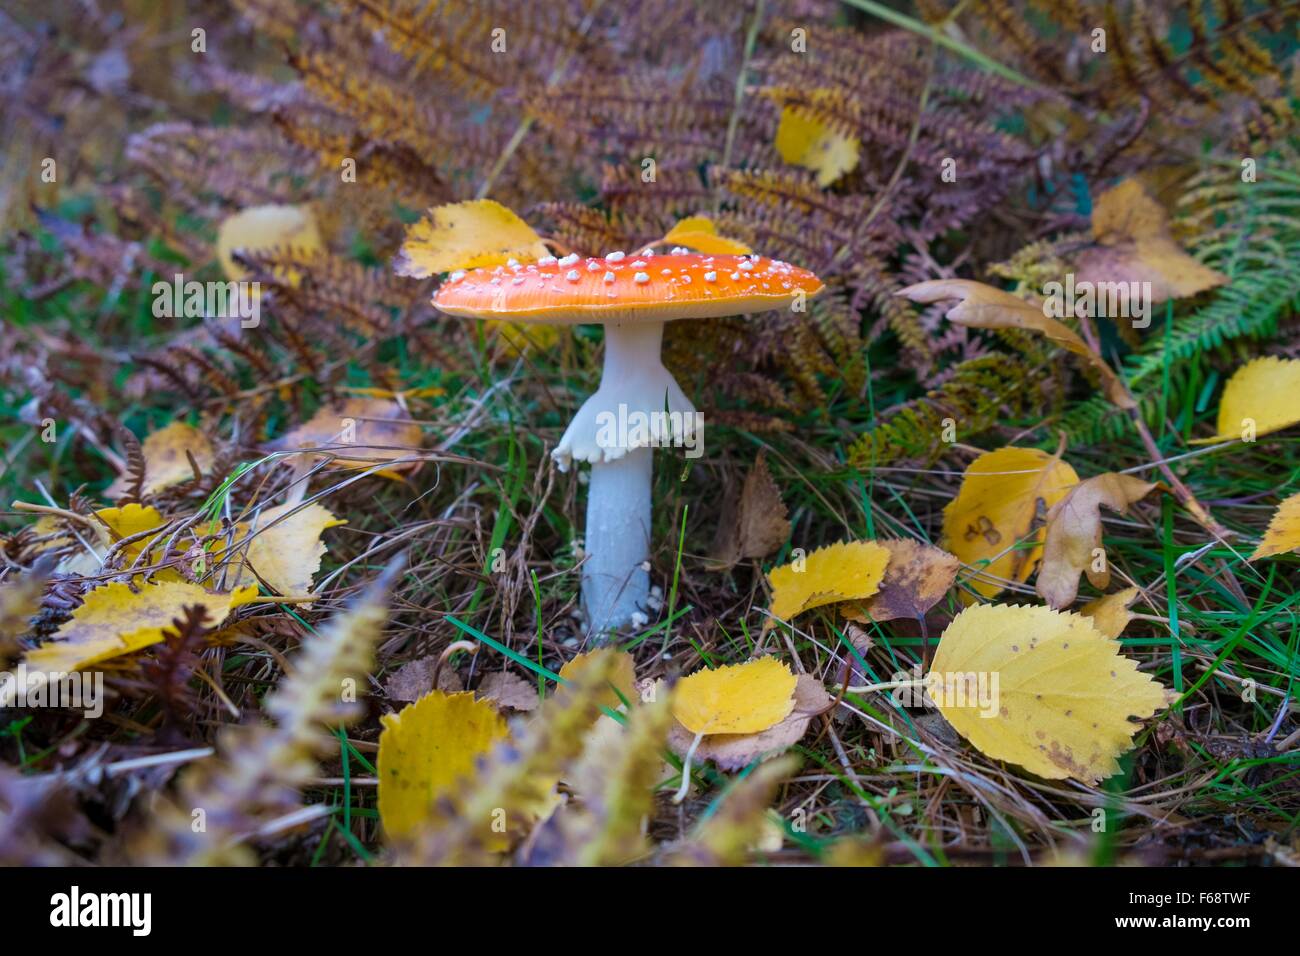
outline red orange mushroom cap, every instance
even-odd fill
[[[535,263],[507,265],[452,273],[436,292],[432,303],[443,313],[473,318],[563,324],[669,320],[726,316],[788,307],[796,298],[816,296],[824,284],[808,270],[762,256],[684,254],[640,255],[613,253],[603,257],[547,257]]]

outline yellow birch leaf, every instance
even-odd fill
[[[584,671],[595,660],[600,660],[611,659],[611,674],[606,691],[601,697],[600,704],[612,710],[618,710],[623,704],[619,694],[630,703],[639,699],[636,688],[635,665],[630,653],[605,648],[580,654],[563,665],[558,676],[571,683],[577,682]]]
[[[1108,588],[1110,577],[1102,544],[1101,505],[1123,513],[1127,507],[1146,496],[1157,485],[1125,474],[1105,473],[1085,480],[1074,487],[1049,511],[1041,566],[1036,583],[1036,591],[1054,608],[1060,609],[1071,605],[1077,596],[1080,573],[1086,572],[1090,583],[1099,589]]]
[[[446,693],[435,689],[397,713],[383,715],[377,762],[378,778],[378,807],[383,828],[390,838],[401,839],[417,832],[429,819],[434,799],[450,791],[457,781],[472,774],[477,760],[508,734],[505,720],[489,701],[477,699],[472,692]]]
[[[815,550],[805,558],[773,569],[769,574],[772,591],[771,614],[778,619],[789,620],[801,613],[817,607],[868,598],[877,592],[890,558],[890,551],[873,541],[840,542]]]
[[[1042,553],[1043,518],[1079,482],[1075,470],[1062,460],[1038,449],[1007,447],[978,456],[967,469],[957,497],[944,508],[944,548],[974,570],[967,582],[981,595],[989,599],[1002,591],[1006,581],[1024,582],[1030,577]]]
[[[202,474],[212,467],[215,457],[211,443],[203,432],[183,422],[176,421],[146,437],[141,445],[146,467],[142,493],[149,495],[192,479],[194,472],[186,452],[193,456]],[[117,497],[124,493],[129,483],[125,475],[118,477],[106,491],[108,497]]]
[[[1216,435],[1210,438],[1193,440],[1190,444],[1204,444],[1234,439],[1253,440],[1257,437],[1286,428],[1300,422],[1300,360],[1269,356],[1254,359],[1237,370],[1226,384],[1219,406]]]
[[[920,282],[901,289],[897,294],[917,303],[930,303],[957,298],[960,302],[945,314],[948,319],[966,327],[993,329],[1013,329],[1037,332],[1064,349],[1084,359],[1100,378],[1106,397],[1119,408],[1132,409],[1136,404],[1112,369],[1069,327],[1046,314],[1044,306],[1021,299],[1010,293],[976,281],[957,279],[941,279]]]
[[[48,673],[74,670],[124,655],[159,642],[174,620],[181,617],[184,607],[200,605],[208,611],[207,626],[220,625],[233,609],[258,599],[256,585],[236,589],[228,593],[213,593],[195,584],[176,582],[143,585],[136,593],[124,582],[113,582],[94,589],[87,594],[83,603],[46,643],[28,653],[25,660],[29,669]]]
[[[1274,514],[1263,538],[1250,559],[1251,561],[1280,554],[1289,551],[1300,551],[1300,493],[1288,497],[1282,502]]]
[[[674,225],[662,239],[661,243],[689,248],[705,254],[725,254],[743,255],[750,254],[753,250],[747,245],[737,240],[718,234],[715,224],[707,216],[691,216],[683,219]]]
[[[106,542],[104,550],[115,541],[148,531],[162,528],[167,522],[155,507],[131,503],[118,507],[99,509],[96,514],[110,530],[111,541]],[[121,549],[124,567],[130,567],[152,540],[152,536],[145,536]],[[161,549],[156,544],[152,554],[154,564],[161,555]]]
[[[297,252],[313,253],[324,249],[313,214],[307,206],[279,205],[267,205],[245,209],[225,219],[218,228],[217,255],[223,270],[228,279],[239,281],[246,279],[249,274],[233,260],[233,252],[240,249],[252,252],[266,252],[276,249],[291,249]],[[296,285],[297,275],[289,275],[290,281]]]
[[[327,548],[320,538],[324,530],[347,523],[316,502],[305,506],[286,504],[264,509],[252,521],[240,523],[234,546],[224,553],[231,555],[227,580],[243,583],[259,578],[281,595],[305,595],[311,593],[314,579]]]
[[[674,718],[693,734],[749,734],[761,732],[784,720],[794,708],[794,693],[797,681],[788,666],[772,657],[763,657],[750,662],[699,671],[681,680],[676,686],[672,706]]]
[[[787,163],[808,169],[816,174],[818,184],[824,188],[831,185],[842,176],[856,168],[859,160],[859,142],[856,137],[845,135],[811,111],[797,106],[788,105],[783,107],[774,145],[783,160]]]
[[[1087,617],[1042,607],[976,604],[960,613],[944,632],[926,680],[927,693],[954,728],[986,756],[1018,765],[1045,779],[1072,778],[1091,785],[1120,771],[1117,757],[1130,748],[1139,724],[1129,718],[1148,718],[1167,702],[1165,689],[1120,653],[1120,644],[1102,634]]]
[[[423,440],[422,428],[399,403],[381,399],[350,398],[337,405],[322,407],[306,422],[283,435],[268,447],[277,450],[293,450],[301,448],[321,448],[339,456],[332,464],[340,467],[359,470],[418,454]],[[399,472],[417,469],[419,462],[402,462],[375,473],[396,480]]]
[[[395,267],[398,274],[420,279],[445,272],[506,264],[512,258],[522,263],[533,262],[550,254],[539,235],[522,219],[510,209],[492,200],[480,199],[429,208],[428,214],[409,227]]]
[[[1133,614],[1127,609],[1140,592],[1139,588],[1131,587],[1124,590],[1105,595],[1087,603],[1080,608],[1079,613],[1083,616],[1090,618],[1097,629],[1108,638],[1117,639],[1133,618]]]

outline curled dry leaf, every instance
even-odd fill
[[[499,671],[485,675],[476,690],[476,694],[481,698],[489,700],[501,708],[527,712],[537,709],[540,703],[537,686],[509,671]]]
[[[909,539],[879,540],[876,542],[889,551],[890,557],[878,592],[863,602],[847,603],[840,608],[847,619],[862,622],[921,617],[938,602],[953,584],[961,562],[957,557],[939,548]]]
[[[1194,440],[1191,444],[1203,444],[1235,439],[1253,440],[1257,437],[1284,429],[1300,422],[1300,359],[1285,359],[1274,356],[1267,356],[1250,361],[1237,370],[1226,384],[1220,403],[1217,418],[1217,434],[1211,438]]]
[[[1139,588],[1132,587],[1106,595],[1089,602],[1078,609],[1081,615],[1090,618],[1097,629],[1108,638],[1117,639],[1123,632],[1133,617],[1129,607],[1140,592]]]
[[[787,163],[808,169],[816,175],[818,185],[826,188],[857,167],[859,160],[859,142],[857,138],[843,133],[812,110],[797,105],[785,105],[782,110],[774,145],[783,160]],[[809,93],[814,102],[819,98],[820,91],[814,90]]]
[[[719,769],[733,771],[741,769],[755,760],[788,748],[803,738],[813,718],[829,709],[835,700],[826,692],[823,683],[810,675],[799,675],[795,684],[792,709],[783,719],[765,730],[753,733],[731,734],[712,734],[701,741],[695,752],[698,758],[713,761]],[[674,722],[668,737],[669,747],[680,756],[685,756],[694,741],[694,735],[679,722]]]
[[[1150,282],[1150,304],[1194,295],[1227,282],[1227,276],[1203,265],[1183,251],[1171,236],[1166,211],[1149,196],[1137,180],[1128,179],[1099,196],[1092,214],[1093,245],[1077,255],[1075,269],[1076,283],[1088,282],[1096,286],[1106,283],[1134,283]]]
[[[1146,496],[1157,485],[1124,474],[1104,473],[1081,482],[1049,511],[1042,561],[1036,584],[1037,593],[1053,608],[1060,609],[1069,606],[1077,596],[1079,575],[1085,572],[1094,587],[1103,590],[1109,585],[1110,576],[1102,543],[1101,505],[1122,513],[1132,504]]]
[[[1251,561],[1284,553],[1288,551],[1300,551],[1300,492],[1284,500],[1274,514],[1263,538],[1250,559]]]
[[[716,227],[712,220],[705,216],[693,216],[680,220],[659,242],[684,247],[708,254],[723,254],[744,255],[752,253],[752,249],[740,241],[718,234]]]
[[[192,456],[202,475],[212,467],[215,457],[211,442],[202,431],[184,422],[176,421],[147,436],[141,445],[145,461],[145,476],[141,494],[149,495],[193,479],[195,473],[188,457]],[[127,491],[129,477],[121,474],[105,492],[108,497],[117,498]]]
[[[1048,511],[1060,501],[1079,480],[1073,468],[1058,457],[1036,449],[1007,447],[978,456],[967,468],[957,497],[945,507],[943,547],[975,570],[968,583],[986,599],[1003,591],[1005,581],[1027,582],[1042,553],[1042,524]]]
[[[320,538],[324,530],[347,523],[317,503],[305,505],[286,504],[264,509],[251,520],[239,524],[233,546],[223,554],[230,556],[226,568],[226,580],[237,583],[259,579],[282,595],[299,596],[309,594],[327,548]]]
[[[745,480],[739,498],[729,497],[723,502],[722,515],[713,546],[714,569],[731,569],[741,560],[765,557],[778,549],[789,537],[791,526],[779,489],[766,463],[765,453],[761,451]]]
[[[1148,718],[1167,702],[1163,686],[1138,670],[1137,663],[1121,654],[1120,644],[1102,634],[1087,617],[1040,607],[977,604],[963,611],[944,632],[926,680],[927,693],[955,729],[987,756],[1017,764],[1044,779],[1072,778],[1091,785],[1120,771],[1117,757],[1131,747],[1138,724],[1129,718]]]
[[[426,216],[408,228],[395,268],[399,275],[421,278],[455,270],[503,265],[513,258],[522,263],[535,261],[548,255],[548,249],[538,234],[512,210],[492,200],[481,199],[432,207]]]
[[[673,716],[692,734],[753,734],[768,729],[786,718],[793,709],[796,678],[787,665],[770,656],[747,662],[699,671],[682,679],[674,689]]]
[[[308,448],[323,448],[337,457],[333,464],[346,468],[362,469],[418,454],[423,437],[421,428],[398,402],[369,398],[349,398],[339,405],[321,407],[307,422],[288,432],[269,446],[273,450],[294,450]],[[376,473],[396,478],[399,471],[415,471],[420,462],[400,462]]]
[[[814,551],[803,559],[773,569],[768,576],[772,589],[771,616],[788,621],[801,613],[821,606],[865,599],[877,592],[891,553],[875,541],[840,542]],[[773,626],[770,618],[766,626]]]
[[[195,605],[204,607],[212,624],[221,624],[233,609],[258,600],[256,585],[236,589],[229,593],[213,593],[195,584],[176,582],[144,585],[134,592],[127,583],[113,582],[91,590],[82,604],[48,641],[27,654],[25,662],[32,672],[54,673],[71,671],[118,657],[159,642],[174,620],[183,617],[182,609]]]
[[[385,832],[392,840],[411,836],[428,821],[435,798],[450,791],[456,782],[474,772],[476,761],[507,735],[507,724],[490,701],[479,700],[470,692],[448,694],[436,689],[395,714],[383,715],[377,762],[378,778],[378,809]]]
[[[968,327],[995,329],[1017,329],[1040,333],[1059,346],[1084,359],[1099,376],[1107,398],[1119,408],[1130,409],[1136,404],[1112,369],[1071,328],[1045,314],[1044,306],[1023,300],[1012,294],[972,280],[942,279],[915,283],[896,293],[918,303],[930,303],[950,299],[962,300],[945,314],[948,319]]]

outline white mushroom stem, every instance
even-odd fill
[[[634,624],[634,615],[646,613],[649,581],[653,447],[672,444],[699,447],[695,409],[660,360],[663,322],[642,320],[625,323],[606,323],[604,368],[600,387],[581,407],[552,455],[564,471],[573,460],[592,463],[588,495],[582,592],[590,632],[597,635]]]

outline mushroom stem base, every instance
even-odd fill
[[[644,615],[649,591],[649,573],[646,567],[649,556],[653,449],[642,446],[611,462],[593,464],[590,477],[584,548],[587,557],[583,566],[582,593],[590,634],[597,635],[627,627],[638,612]]]

